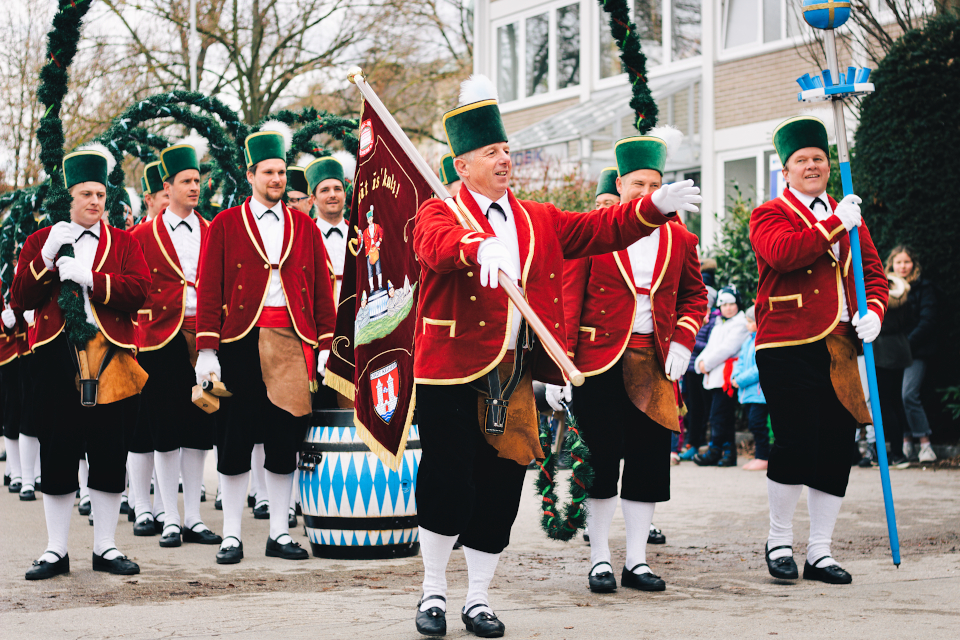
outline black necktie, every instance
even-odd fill
[[[825,211],[829,211],[828,210],[823,200],[818,197],[812,201],[811,207],[811,211],[815,211],[815,209],[818,204],[823,207]]]
[[[491,212],[498,212],[502,216],[504,221],[508,220],[506,214],[502,208],[498,203],[494,202],[490,206],[487,211],[486,214],[487,219],[490,220]]]
[[[273,215],[276,220],[279,220],[279,217],[274,211],[270,210],[265,211],[260,217],[260,219],[263,219],[266,215],[271,214]]]
[[[343,239],[343,234],[342,230],[337,227],[332,227],[324,233],[324,238],[327,239],[335,232]]]
[[[188,233],[192,233],[192,228],[184,219],[177,224],[171,226],[171,231],[174,232],[182,226],[186,227]]]
[[[99,238],[95,233],[90,230],[84,230],[77,239],[78,243],[84,236],[89,235],[93,238],[98,241],[100,239]]]

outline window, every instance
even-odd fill
[[[653,67],[697,56],[701,53],[701,0],[632,0],[634,20],[643,53],[647,58],[648,70]],[[599,79],[608,78],[625,72],[619,58],[620,52],[612,36],[609,25],[609,15],[600,8],[599,17]],[[664,23],[670,24],[670,29],[664,30]]]
[[[724,0],[723,23],[723,48],[727,50],[752,45],[768,44],[799,35],[801,18],[799,5],[789,0]]]
[[[701,0],[672,0],[672,60],[679,60],[701,55]]]
[[[529,96],[541,93],[546,93],[549,89],[549,15],[546,13],[526,19],[526,91],[525,95]]]
[[[646,56],[650,66],[655,66],[663,63],[662,12],[662,5],[661,0],[634,0],[635,7],[634,14],[634,21],[637,26],[641,49]]]
[[[757,157],[747,158],[724,162],[725,205],[730,205],[740,196],[745,200],[756,201],[757,197],[756,181],[757,175]]]
[[[569,86],[576,86],[580,84],[580,28],[579,3],[560,8],[557,12],[557,44],[558,52],[557,85],[558,89],[563,89]]]
[[[497,28],[497,87],[500,101],[507,102],[518,99],[519,62],[518,57],[518,24],[514,23]]]

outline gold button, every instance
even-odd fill
[[[817,289],[815,289],[814,292],[815,294],[819,294],[819,290]]]
[[[557,302],[558,304],[558,298],[555,298],[553,302],[556,304]]]
[[[44,317],[44,320],[48,320],[50,318],[46,315],[42,316]]]
[[[153,273],[157,273],[158,271],[155,267],[153,270]]]
[[[158,294],[159,292],[160,294],[161,290],[159,287],[157,290]]]
[[[302,293],[305,293],[307,291],[306,288],[302,288]]]
[[[676,295],[676,293],[678,292],[674,291],[673,290],[672,295]]]
[[[118,316],[116,319],[117,322],[120,322],[121,320],[120,316],[119,318]]]
[[[555,328],[559,328],[560,324],[559,326],[559,323],[555,323]]]
[[[472,301],[476,301],[476,296],[470,296],[470,300]]]
[[[601,315],[605,315],[606,311],[605,313],[605,310],[601,310]]]
[[[834,267],[836,267],[836,262],[832,262],[831,266]]]
[[[480,321],[479,324],[479,326],[485,326],[485,322],[484,321]]]
[[[269,264],[265,264],[263,265],[264,269],[269,269],[270,267],[270,265]]]
[[[600,290],[601,293],[605,292],[605,288],[601,287]]]
[[[468,277],[473,277],[473,275],[474,275],[472,271],[468,271],[467,274]]]
[[[664,342],[668,342],[669,341],[669,337],[665,337],[664,340]]]
[[[244,309],[244,305],[240,304],[242,305],[239,305],[239,309],[242,310]]]
[[[242,285],[238,285],[238,290],[242,290]]]
[[[549,275],[550,279],[554,279],[556,274],[552,273]]]
[[[305,307],[301,307],[301,311],[305,311]]]
[[[181,285],[185,284],[184,280],[181,279],[180,282]]]
[[[812,274],[812,270],[809,270],[808,268],[807,273],[808,274]]]
[[[163,305],[162,310],[166,310],[167,308],[168,307],[164,306]]]
[[[605,337],[609,337],[610,335],[609,333],[605,333],[604,335]]]
[[[241,268],[242,264],[241,266],[241,263],[238,263],[237,266],[238,269]]]
[[[304,270],[306,270],[306,266],[304,264],[302,267],[302,270],[306,271]]]

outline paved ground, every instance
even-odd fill
[[[762,552],[766,531],[765,476],[736,469],[699,468],[687,462],[673,470],[673,500],[658,508],[656,522],[667,535],[667,545],[651,548],[647,560],[669,585],[663,594],[645,594],[623,589],[612,595],[594,595],[587,590],[588,549],[582,541],[564,544],[548,541],[538,529],[532,472],[528,474],[527,492],[510,547],[504,554],[490,596],[506,625],[508,638],[584,639],[617,638],[956,638],[960,620],[960,470],[912,468],[893,472],[904,561],[898,571],[889,561],[878,471],[855,469],[835,537],[833,553],[854,576],[854,585],[841,587],[817,583],[777,584],[766,572]],[[40,583],[27,583],[21,576],[45,545],[42,503],[22,503],[5,491],[0,497],[0,636],[5,640],[48,638],[228,638],[264,640],[276,638],[418,638],[412,618],[421,578],[420,558],[393,561],[351,562],[315,559],[297,563],[263,557],[268,522],[245,517],[246,560],[238,566],[222,567],[214,563],[215,548],[187,545],[179,549],[159,549],[156,538],[135,538],[127,521],[120,522],[117,545],[142,565],[143,573],[130,579],[91,572],[92,527],[76,515],[71,531],[72,574]],[[457,617],[466,589],[466,569],[462,554],[455,551],[450,568],[449,638],[470,638]],[[623,561],[624,527],[618,514],[611,534],[615,565]],[[808,528],[803,498],[795,527],[799,562]],[[206,522],[219,532],[222,519],[210,500],[201,506]],[[207,468],[207,487],[215,487],[214,470]]]

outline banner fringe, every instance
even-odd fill
[[[338,392],[350,400],[355,400],[356,391],[353,383],[343,378],[328,370],[324,379],[327,386]]]
[[[416,387],[414,387],[400,442],[396,454],[382,445],[359,419],[355,410],[354,415],[354,422],[358,434],[366,446],[392,471],[397,472],[405,452],[409,431],[416,405]]]

